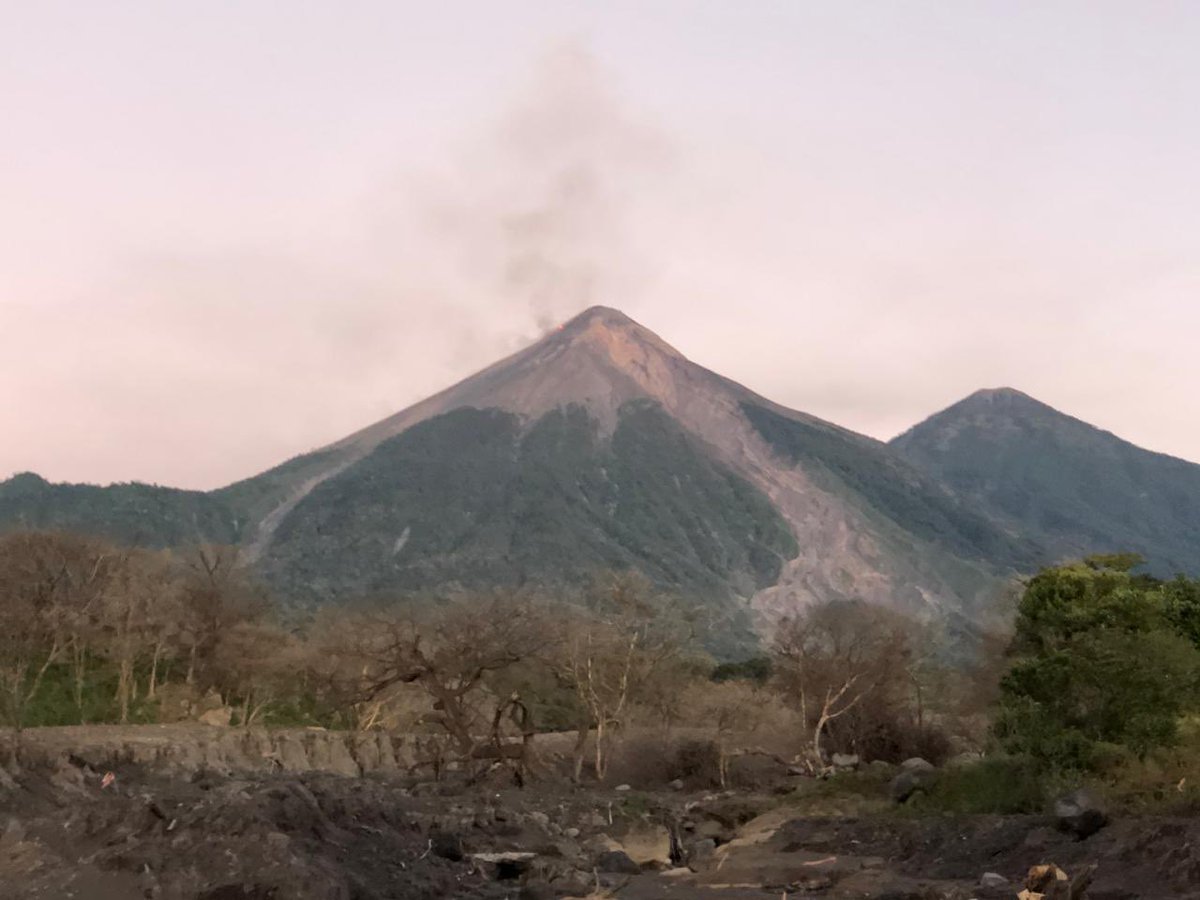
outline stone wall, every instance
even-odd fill
[[[355,776],[377,772],[406,772],[416,759],[415,738],[376,731],[360,733],[304,729],[227,728],[189,724],[183,725],[111,726],[77,726],[30,729],[18,733],[0,729],[0,768],[55,765],[69,756],[96,769],[115,769],[124,764],[134,764],[167,774],[190,774],[204,769],[217,772],[320,771]]]

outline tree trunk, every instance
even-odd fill
[[[813,741],[813,749],[815,760],[818,765],[823,765],[824,760],[820,742],[823,731],[830,718],[824,711],[819,718],[814,732]]]
[[[24,701],[25,705],[31,702],[40,688],[41,684],[48,669],[57,658],[59,651],[58,645],[54,643],[45,661],[36,674]]]
[[[83,699],[83,692],[86,675],[87,659],[87,646],[76,640],[72,651],[73,683],[73,697],[79,716],[79,724],[86,724]]]
[[[126,724],[128,720],[130,697],[130,683],[132,672],[131,660],[126,656],[121,659],[119,667],[118,687],[117,691],[120,709],[120,724]]]
[[[573,783],[580,784],[582,780],[582,772],[585,758],[586,742],[589,731],[588,723],[581,723],[577,729],[577,734],[573,752]]]
[[[599,717],[596,722],[595,749],[594,755],[596,779],[601,781],[605,778],[607,762],[603,744],[606,731],[605,727],[606,723],[603,717]]]
[[[156,698],[158,666],[162,649],[162,641],[156,641],[152,658],[152,664],[148,683],[147,698],[152,700]]]

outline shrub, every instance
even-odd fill
[[[712,670],[711,680],[718,683],[733,680],[743,680],[752,681],[761,686],[766,684],[770,680],[773,669],[771,657],[759,656],[736,662],[727,662],[719,664]]]
[[[1037,766],[1033,760],[1013,758],[986,758],[976,763],[944,769],[931,789],[923,796],[914,797],[908,807],[916,812],[937,812],[959,814],[1026,814],[1041,812],[1047,803],[1047,789]]]
[[[840,727],[831,730],[833,747],[844,746],[866,759],[898,763],[913,757],[920,757],[938,766],[953,754],[952,740],[939,726],[929,723],[919,724],[911,720],[906,711],[886,708],[879,704],[871,704],[865,707],[861,715],[848,716],[846,723],[835,723]],[[852,736],[852,740],[842,738],[843,733]]]
[[[717,743],[711,740],[691,739],[683,739],[677,744],[674,754],[674,776],[681,779],[690,787],[716,787],[720,785],[721,752]]]
[[[659,788],[676,778],[676,756],[672,743],[666,736],[659,734],[627,734],[611,749],[605,781],[613,785],[628,784],[634,788],[645,789]]]

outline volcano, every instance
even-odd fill
[[[208,495],[129,485],[142,493],[121,500],[145,511],[134,539],[161,544],[176,542],[191,521],[199,538],[232,535],[281,600],[307,606],[364,597],[394,597],[532,584],[569,590],[601,571],[636,569],[660,586],[727,611],[731,621],[764,626],[815,601],[854,598],[922,614],[946,614],[984,623],[998,615],[996,601],[1015,573],[1035,566],[1041,550],[971,509],[937,480],[885,444],[772,402],[690,361],[659,337],[615,309],[594,306],[528,347],[421,402],[313,453]],[[35,498],[57,488],[22,477],[20,492],[0,486],[0,518],[39,525]],[[88,525],[72,494],[58,491],[50,524]],[[89,493],[88,509],[103,508],[99,497]]]
[[[244,536],[248,553],[277,591],[303,602],[530,583],[571,585],[601,569],[637,569],[661,585],[738,611],[765,624],[816,601],[855,597],[913,612],[947,612],[988,619],[998,592],[1014,571],[1031,567],[1038,549],[1012,537],[879,442],[772,402],[690,361],[655,334],[614,309],[594,306],[532,345],[440,393],[327,447],[217,493],[251,523]]]

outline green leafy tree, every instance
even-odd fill
[[[1030,581],[1019,606],[1010,669],[1002,681],[1001,709],[995,730],[1007,750],[1030,755],[1059,768],[1088,768],[1097,742],[1122,745],[1141,755],[1174,742],[1180,717],[1196,705],[1200,652],[1177,622],[1190,621],[1189,592],[1176,588],[1177,600],[1159,582],[1131,574],[1137,558],[1121,555],[1045,570]]]
[[[1200,648],[1200,581],[1179,576],[1173,580],[1161,585],[1164,613],[1168,621],[1177,633],[1192,642],[1194,646]]]

